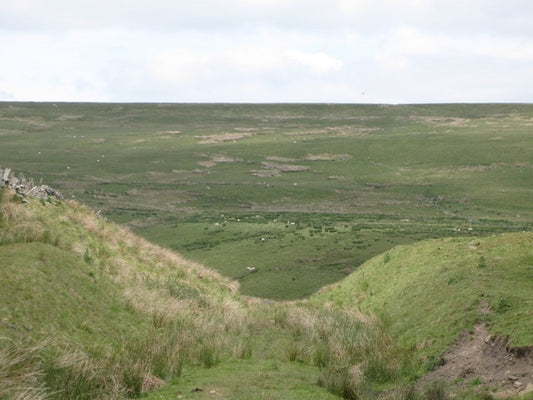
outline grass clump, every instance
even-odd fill
[[[121,228],[104,223],[88,210],[74,203],[59,203],[51,208],[31,199],[28,204],[15,204],[5,191],[1,203],[2,239],[0,259],[3,287],[0,297],[2,308],[2,322],[0,326],[2,365],[0,387],[9,388],[10,394],[32,390],[40,396],[67,399],[136,397],[157,380],[168,380],[179,376],[184,362],[193,360],[193,354],[199,352],[199,345],[195,345],[196,333],[204,321],[198,319],[193,312],[209,306],[202,296],[190,294],[201,293],[215,304],[221,299],[233,297],[231,283],[202,267],[187,263],[175,255],[144,242]],[[202,359],[212,366],[215,359],[205,354]],[[175,280],[178,275],[183,276],[181,284]],[[205,338],[213,332],[203,329]]]
[[[40,361],[39,353],[43,350],[42,346],[37,346],[27,341],[18,341],[4,337],[0,339],[0,398],[5,399],[13,398],[14,399],[43,400],[50,397],[43,381],[43,372],[34,366]]]

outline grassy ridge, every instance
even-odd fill
[[[3,191],[0,202],[0,273],[2,278],[0,340],[0,398],[56,399],[122,398],[144,396],[156,399],[174,398],[178,392],[186,398],[204,398],[214,394],[223,399],[241,399],[268,394],[269,398],[371,399],[381,394],[384,398],[407,399],[417,395],[408,386],[428,368],[430,362],[454,341],[458,332],[480,321],[490,322],[493,333],[510,337],[512,346],[531,346],[531,293],[533,252],[531,233],[517,233],[479,238],[454,238],[424,241],[415,245],[397,247],[369,261],[342,282],[324,289],[307,301],[277,303],[239,296],[237,284],[96,216],[91,210],[74,202],[31,200],[25,205],[11,191]],[[480,398],[470,392],[468,398]],[[199,387],[203,392],[190,392]]]
[[[354,306],[366,311],[377,313],[391,323],[391,329],[404,345],[418,347],[425,354],[436,355],[445,350],[457,337],[460,332],[471,329],[475,323],[489,322],[493,332],[504,337],[509,337],[511,346],[530,346],[533,342],[533,316],[531,312],[533,305],[533,233],[515,233],[482,238],[459,238],[424,241],[411,246],[400,246],[369,261],[342,282],[323,289],[313,299],[320,302],[331,301],[343,307]]]
[[[4,191],[0,203],[0,271],[3,289],[0,293],[1,314],[0,335],[0,398],[76,399],[137,397],[166,383],[186,385],[191,374],[203,375],[204,369],[217,368],[218,374],[250,375],[250,366],[270,365],[269,380],[279,382],[268,390],[272,398],[281,397],[289,390],[295,398],[335,398],[335,394],[348,393],[332,374],[317,380],[329,366],[336,368],[348,383],[347,367],[357,359],[360,371],[356,382],[362,382],[364,373],[399,357],[395,353],[380,353],[380,358],[361,358],[390,338],[376,319],[363,314],[334,309],[317,309],[301,304],[280,304],[242,299],[236,292],[236,284],[199,265],[186,261],[174,253],[151,244],[124,229],[103,220],[78,203],[32,200],[25,205],[11,191]],[[222,382],[218,377],[217,390],[228,398],[245,399],[250,394],[234,381]],[[259,394],[265,390],[258,384],[249,388]],[[368,384],[376,379],[368,374]]]
[[[57,398],[113,398],[118,395],[134,395],[140,393],[146,379],[152,376],[169,377],[179,373],[183,360],[200,358],[201,346],[191,345],[196,339],[191,315],[183,315],[183,319],[191,322],[178,333],[161,339],[162,332],[158,329],[170,315],[174,316],[181,301],[187,311],[200,310],[215,302],[231,301],[233,288],[230,282],[199,266],[187,263],[176,256],[150,245],[123,229],[100,220],[89,210],[74,203],[32,201],[28,204],[20,204],[10,191],[2,193],[0,237],[2,282],[1,301],[2,322],[0,326],[2,365],[0,376],[4,390],[0,394],[8,397],[34,393],[35,397],[20,398],[45,398],[58,391]],[[180,346],[191,342],[186,354],[176,351]],[[26,353],[34,355],[27,360],[23,357]]]
[[[533,219],[531,179],[533,106],[529,105],[422,105],[400,106],[357,105],[317,105],[57,104],[0,103],[0,159],[3,165],[29,174],[101,211],[111,220],[129,225],[134,231],[155,242],[171,248],[240,282],[242,293],[277,299],[300,298],[344,277],[364,261],[395,246],[429,238],[491,234],[512,231],[530,230]],[[246,266],[255,266],[257,273],[246,275]]]

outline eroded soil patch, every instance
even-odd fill
[[[438,380],[462,386],[477,384],[495,390],[495,397],[503,398],[514,395],[527,393],[533,391],[533,348],[510,348],[507,339],[492,335],[485,324],[475,325],[473,333],[463,332],[458,341],[443,357],[443,364],[422,378],[420,383],[425,384]]]

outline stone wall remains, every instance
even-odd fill
[[[26,179],[21,172],[17,178],[9,168],[4,169],[0,168],[0,188],[5,187],[15,191],[23,200],[27,200],[28,197],[32,197],[45,200],[49,198],[55,198],[60,200],[64,200],[64,196],[58,191],[46,185],[35,185],[33,179]]]

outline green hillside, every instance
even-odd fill
[[[403,345],[409,347],[416,346],[426,355],[437,355],[445,350],[458,336],[461,331],[473,329],[474,324],[482,322],[489,323],[491,332],[503,337],[509,337],[511,347],[532,346],[533,339],[533,232],[508,234],[479,238],[454,238],[424,241],[410,246],[399,246],[367,262],[342,282],[324,288],[312,298],[313,302],[332,302],[342,307],[356,307],[366,312],[375,313],[390,324],[390,329]]]
[[[280,300],[305,298],[323,286],[341,280],[367,260],[394,247],[430,238],[481,236],[507,232],[531,231],[533,224],[533,165],[532,104],[367,105],[343,104],[105,104],[0,102],[0,167],[9,167],[45,183],[101,212],[107,219],[124,225],[150,241],[172,249],[239,282],[242,294]],[[256,267],[255,274],[246,274],[246,267]]]
[[[169,378],[180,371],[183,355],[171,352],[187,341],[191,343],[203,335],[192,337],[191,326],[173,337],[166,337],[157,344],[161,348],[152,348],[163,333],[158,328],[166,324],[170,317],[175,325],[176,310],[182,305],[186,312],[181,317],[189,323],[189,313],[233,300],[235,288],[231,282],[204,268],[184,261],[172,253],[151,245],[120,227],[105,222],[88,209],[73,202],[31,200],[24,205],[13,192],[5,190],[1,197],[0,230],[0,260],[2,289],[0,293],[1,316],[0,333],[0,381],[0,398],[45,398],[59,389],[58,398],[101,398],[122,393],[132,395],[140,392],[145,378],[153,374]],[[191,344],[189,352],[201,351]]]
[[[97,216],[91,209],[72,201],[30,199],[27,203],[8,189],[0,196],[0,319],[0,399],[115,399],[141,397],[149,399],[246,399],[258,397],[273,399],[377,399],[434,399],[436,391],[412,385],[457,338],[460,332],[480,322],[488,322],[493,335],[509,336],[512,347],[533,345],[532,326],[533,234],[517,233],[478,238],[455,238],[424,241],[414,245],[397,247],[371,260],[339,284],[325,288],[305,302],[275,302],[240,296],[237,284],[170,251],[154,245],[124,229]],[[455,395],[459,398],[489,398],[493,389],[480,386]]]
[[[361,313],[311,308],[305,305],[276,303],[241,298],[237,291],[238,285],[199,265],[186,261],[174,253],[151,244],[116,225],[105,221],[88,208],[71,201],[29,199],[26,204],[11,190],[3,190],[0,199],[0,318],[0,399],[113,399],[144,396],[155,389],[161,389],[156,398],[174,398],[176,391],[191,391],[197,385],[205,385],[205,378],[222,399],[245,399],[267,393],[269,398],[331,399],[348,392],[343,385],[322,376],[328,365],[346,364],[349,357],[391,340],[376,320]],[[355,342],[333,342],[337,336],[348,333]],[[339,354],[329,354],[327,350],[334,343]],[[384,353],[382,363],[398,356]],[[245,384],[238,377],[252,380]],[[346,367],[341,374],[346,382]]]

